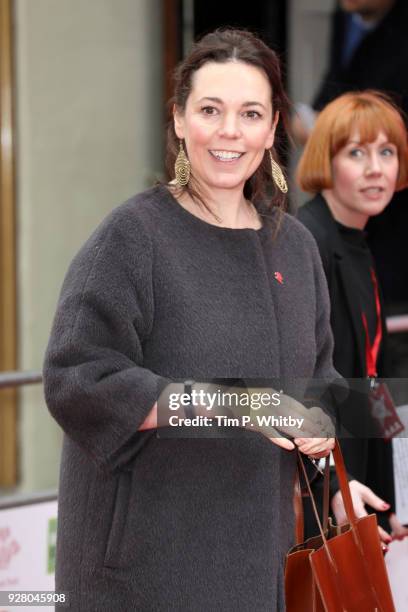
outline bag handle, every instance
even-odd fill
[[[335,446],[332,452],[334,457],[335,467],[339,485],[339,490],[341,491],[346,513],[349,523],[355,525],[357,521],[352,501],[349,483],[342,453],[338,440],[336,438],[335,442]]]
[[[301,469],[300,464],[303,460],[298,450],[298,469],[295,476],[294,497],[295,523],[295,540],[296,546],[304,542],[304,517],[302,497],[302,491],[300,481],[300,477]],[[330,495],[330,466],[329,457],[327,457],[325,461],[323,495],[323,505],[322,526],[324,531],[326,531],[328,526]],[[311,502],[313,506],[314,498],[311,496]],[[307,473],[304,480],[308,479]]]
[[[325,549],[327,557],[333,568],[337,572],[337,568],[328,546],[325,530],[322,525],[317,508],[313,492],[312,492],[310,483],[303,460],[299,451],[298,452],[298,457],[299,461],[307,487],[312,505],[313,510],[319,529],[323,545]],[[325,499],[328,498],[329,483],[328,478],[329,464],[329,457],[326,458],[325,472],[324,505],[324,512],[326,511],[328,516],[328,504]],[[325,515],[324,518],[324,522],[327,527],[327,520]]]
[[[324,478],[323,497],[323,529],[326,533],[328,526],[329,513],[330,499],[330,455],[325,458]]]
[[[334,448],[332,452],[333,454],[336,472],[339,486],[342,496],[348,522],[354,525],[357,520],[354,509],[351,496],[347,474],[341,449],[338,440],[336,439]],[[329,508],[329,457],[327,457],[325,466],[324,479],[323,506],[323,523],[322,528],[326,530],[328,522]],[[300,451],[298,453],[298,458],[308,490],[311,500],[313,509],[316,515],[317,511],[314,496],[311,490],[310,484]]]
[[[295,522],[295,541],[296,545],[301,544],[304,539],[304,514],[303,509],[301,489],[298,469],[295,476],[294,493],[294,500]]]
[[[312,505],[313,510],[320,533],[327,557],[335,570],[337,571],[336,565],[330,552],[327,542],[326,532],[328,519],[329,507],[329,455],[326,459],[325,472],[324,493],[323,516],[323,525],[321,523],[314,496],[301,454],[298,450],[298,455],[299,461],[307,487]],[[352,502],[344,461],[338,440],[336,438],[333,454],[338,481],[340,490],[342,494],[348,521],[354,526],[357,520],[355,514]],[[353,529],[353,535],[360,550],[362,553],[362,547],[355,529]]]

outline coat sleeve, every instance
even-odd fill
[[[321,406],[331,418],[338,434],[341,429],[341,405],[349,394],[348,383],[338,372],[333,365],[333,355],[334,341],[330,321],[330,301],[327,283],[322,263],[316,243],[312,238],[312,251],[314,270],[316,299],[315,297],[316,309],[315,334],[316,352],[316,359],[313,379],[311,383],[312,395],[318,400],[317,405]]]
[[[44,385],[46,402],[51,413],[66,433],[100,466],[110,469],[119,465],[145,434],[136,432],[169,381],[143,366],[143,341],[148,335],[153,323],[154,311],[152,272],[153,264],[153,249],[147,233],[136,226],[133,213],[125,208],[120,215],[114,213],[107,218],[84,245],[71,264],[63,285],[44,362]]]
[[[316,298],[316,321],[315,328],[316,350],[316,359],[314,375],[315,378],[329,379],[340,378],[340,376],[333,366],[333,356],[334,342],[330,322],[330,301],[326,279],[321,258],[316,243],[312,239],[312,250]]]
[[[316,340],[317,356],[314,377],[317,381],[317,387],[320,387],[319,396],[319,402],[321,406],[332,418],[337,434],[341,431],[341,405],[349,393],[347,381],[338,373],[333,364],[333,352],[334,342],[330,322],[330,300],[325,273],[317,245],[313,242],[313,251],[316,297]],[[323,495],[323,478],[316,474],[312,484],[312,490],[318,498]],[[330,478],[330,498],[338,491],[339,487],[335,471],[331,469]],[[347,473],[348,479],[352,480],[353,476]]]

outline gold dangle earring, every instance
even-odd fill
[[[184,187],[188,184],[190,177],[190,163],[185,153],[183,146],[182,139],[179,142],[179,152],[176,159],[174,168],[175,170],[175,178],[177,183],[180,187]]]
[[[273,158],[271,151],[269,149],[269,153],[271,165],[271,171],[273,179],[275,183],[282,193],[287,193],[288,187],[285,177],[279,165]]]

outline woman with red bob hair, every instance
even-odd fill
[[[383,211],[396,191],[406,187],[408,180],[408,158],[407,133],[401,113],[385,95],[374,91],[345,93],[327,105],[320,114],[299,162],[296,179],[302,189],[313,194],[313,198],[300,208],[298,217],[314,236],[318,245],[326,276],[331,300],[331,325],[334,337],[334,365],[338,372],[346,378],[375,379],[379,376],[389,376],[385,362],[385,348],[386,332],[383,302],[372,256],[367,244],[364,229],[369,219]],[[353,478],[350,483],[357,513],[361,515],[365,514],[365,503],[379,512],[380,534],[384,545],[392,539],[386,531],[399,538],[408,532],[398,521],[394,513],[394,494],[391,444],[382,438],[358,437],[341,441],[348,469]],[[338,521],[345,518],[339,493],[332,498],[332,507]]]

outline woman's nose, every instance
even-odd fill
[[[235,114],[230,114],[228,113],[224,115],[219,131],[219,135],[230,138],[237,138],[241,136],[241,133],[239,125],[239,118],[237,118]]]
[[[379,154],[373,153],[372,155],[368,156],[368,161],[366,169],[366,173],[369,174],[381,174],[382,172],[382,167],[381,160],[378,155]]]

